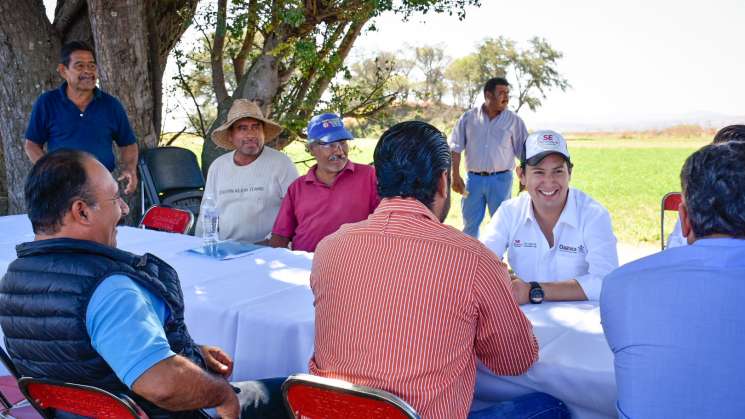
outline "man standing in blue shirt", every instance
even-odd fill
[[[745,299],[745,174],[741,167],[745,159],[745,142],[730,141],[706,146],[687,158],[681,173],[683,200],[679,210],[682,231],[690,246],[673,248],[626,265],[609,274],[603,282],[600,304],[603,325],[608,343],[615,356],[615,370],[618,393],[617,409],[621,418],[741,418],[745,411],[745,399],[742,394],[745,383],[745,364],[741,358],[745,343],[745,309],[742,304]]]
[[[82,150],[91,153],[111,172],[115,169],[116,163],[112,147],[112,140],[119,147],[122,163],[120,180],[126,181],[125,194],[129,194],[136,189],[137,181],[136,171],[138,154],[136,139],[128,120],[126,112],[121,103],[114,97],[97,88],[97,67],[93,49],[88,45],[77,40],[66,44],[62,48],[58,72],[65,81],[58,89],[46,92],[39,97],[33,107],[25,137],[24,150],[33,164],[45,154],[44,147],[46,143],[47,153],[62,148]]]
[[[176,270],[152,254],[135,255],[116,248],[117,221],[129,211],[110,172],[89,153],[76,150],[59,150],[43,155],[31,169],[24,190],[29,216],[35,235],[34,240],[17,246],[18,258],[11,263],[0,283],[0,322],[5,338],[5,346],[16,368],[22,375],[96,386],[113,393],[129,395],[151,418],[202,418],[201,409],[212,407],[221,418],[286,418],[280,387],[283,379],[228,383],[227,378],[232,374],[233,360],[218,347],[195,344],[185,323],[183,294]]]

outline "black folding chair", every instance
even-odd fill
[[[163,205],[190,210],[196,217],[198,215],[205,184],[205,180],[194,153],[187,149],[176,147],[161,147],[147,150],[141,154],[138,166],[141,180],[142,200],[142,213],[145,214],[145,209],[155,205]]]

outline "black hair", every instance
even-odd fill
[[[72,41],[63,45],[60,52],[60,63],[69,68],[70,58],[71,54],[75,51],[89,51],[93,56],[95,61],[95,51],[90,45],[85,42],[81,41]]]
[[[498,85],[506,86],[509,87],[511,86],[507,80],[503,77],[496,77],[488,80],[485,84],[483,90],[484,93],[489,92],[493,92]]]
[[[84,164],[87,159],[95,159],[89,153],[77,150],[62,149],[46,154],[34,164],[26,179],[24,193],[28,211],[28,216],[32,224],[34,233],[54,234],[59,231],[64,217],[74,201],[80,199],[90,206],[95,205],[95,200],[91,193]]]
[[[745,238],[745,171],[742,166],[745,159],[745,142],[734,141],[709,144],[694,153],[685,161],[681,173],[681,183],[685,202],[693,231],[697,238],[718,234],[741,238]]]
[[[731,125],[723,128],[718,131],[713,139],[713,143],[717,143],[729,141],[745,141],[745,125]]]
[[[415,198],[430,209],[434,200],[440,178],[444,170],[448,173],[448,188],[450,181],[451,155],[444,135],[435,127],[427,123],[419,121],[407,121],[395,125],[384,132],[380,138],[374,150],[374,163],[378,184],[378,192],[381,198],[396,197]]]

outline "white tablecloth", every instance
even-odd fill
[[[311,292],[308,285],[312,254],[267,248],[246,257],[225,261],[184,253],[187,249],[201,245],[201,241],[193,237],[125,227],[119,227],[118,247],[138,254],[150,252],[164,259],[178,271],[182,284],[186,308],[186,322],[195,341],[220,346],[233,356],[235,363],[233,379],[238,380],[289,375],[307,370],[307,362],[312,353],[314,317]],[[532,323],[540,345],[540,361],[527,373],[518,377],[496,377],[480,366],[476,388],[475,407],[534,391],[547,392],[565,401],[576,418],[605,418],[614,416],[615,387],[611,354],[603,337],[597,305],[590,303],[551,303],[522,307]],[[4,274],[8,264],[15,259],[15,244],[34,239],[27,216],[0,217],[0,274]],[[0,366],[0,375],[6,374]]]

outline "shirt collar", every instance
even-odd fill
[[[440,223],[431,210],[419,201],[414,198],[409,198],[394,197],[390,198],[383,198],[374,213],[379,214],[398,212],[407,213],[422,216],[428,218],[433,221]]]
[[[568,191],[567,201],[557,222],[557,225],[563,223],[576,228],[579,224],[578,219],[578,214],[576,198],[574,189],[570,187]],[[528,196],[525,198],[527,201],[527,208],[525,212],[525,219],[534,222],[536,220],[531,201],[530,196],[526,190],[524,194]]]
[[[318,183],[323,184],[316,176],[317,164],[314,164],[308,171],[304,179],[305,183]],[[348,160],[341,172],[337,175],[336,179],[344,172],[354,173],[356,165],[350,160]]]
[[[714,247],[734,247],[745,246],[745,239],[736,238],[730,237],[718,237],[714,238],[705,238],[697,239],[691,246]]]

